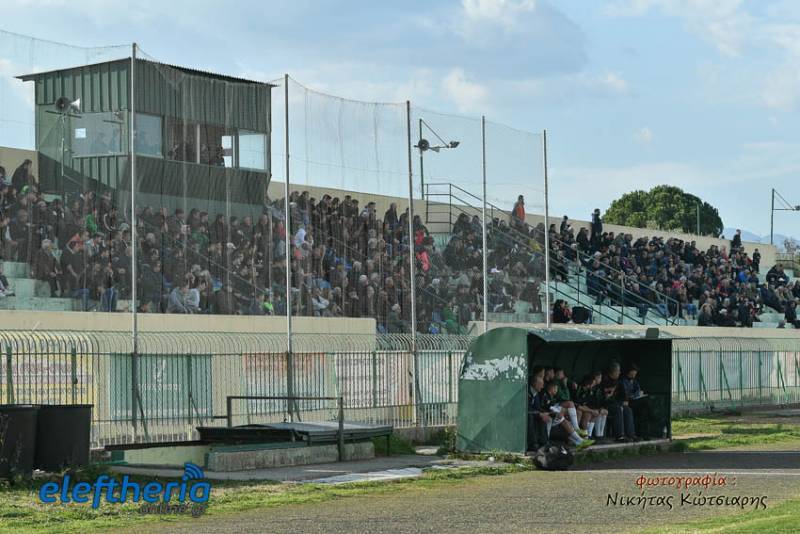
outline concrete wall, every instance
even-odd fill
[[[154,314],[138,314],[138,324],[141,332],[188,332],[192,331],[238,333],[286,333],[286,318],[282,316],[243,316]],[[0,310],[0,322],[5,330],[55,331],[59,330],[80,331],[110,331],[123,332],[131,329],[132,315],[127,313],[29,311],[18,310]],[[293,331],[299,334],[335,334],[374,335],[376,326],[374,319],[293,317]]]
[[[209,471],[239,471],[327,463],[333,463],[338,461],[338,446],[333,444],[295,447],[291,448],[258,449],[235,451],[215,450],[208,453],[206,466]],[[345,444],[343,454],[345,461],[365,460],[374,458],[374,444],[370,441]]]

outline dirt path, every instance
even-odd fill
[[[728,476],[728,486],[721,490],[714,488],[704,491],[705,495],[766,496],[767,507],[787,498],[800,495],[800,450],[779,451],[721,451],[632,458],[561,473],[535,471],[495,477],[482,477],[425,488],[412,486],[391,494],[345,498],[318,504],[284,506],[231,515],[202,517],[198,519],[137,529],[154,532],[392,532],[538,532],[556,529],[571,532],[608,532],[635,531],[644,527],[671,523],[723,513],[735,513],[735,508],[680,505],[680,491],[673,488],[645,489],[648,496],[673,496],[674,510],[664,507],[608,506],[608,495],[640,496],[641,492],[635,482],[642,475],[648,476],[691,475],[715,471]],[[697,489],[683,490],[697,496]]]

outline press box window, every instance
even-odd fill
[[[162,118],[157,116],[136,113],[135,136],[135,154],[155,157],[163,157],[163,141]]]
[[[266,157],[267,141],[266,134],[248,131],[240,129],[238,137],[239,168],[243,168],[263,171],[266,170]]]
[[[79,116],[70,118],[71,126],[71,145],[72,157],[119,155],[126,152],[127,145],[125,141],[127,128],[126,114],[122,112],[104,112],[102,113],[85,113]]]

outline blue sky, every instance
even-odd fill
[[[800,140],[798,134],[800,99],[800,1],[630,0],[549,2],[541,0],[473,0],[425,2],[307,1],[169,1],[110,2],[98,0],[4,0],[2,29],[83,46],[138,42],[146,53],[163,61],[268,80],[287,72],[311,88],[351,98],[379,101],[410,100],[421,107],[488,118],[528,131],[548,130],[552,212],[586,219],[593,207],[607,208],[610,201],[626,191],[666,183],[677,185],[718,206],[725,225],[768,234],[771,186],[800,205]],[[797,235],[798,213],[776,215],[776,232]]]

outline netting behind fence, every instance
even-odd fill
[[[487,312],[533,320],[543,293],[542,238],[531,215],[541,211],[542,149],[539,136],[476,119],[440,113],[400,103],[361,102],[322,94],[286,77],[267,83],[167,64],[139,49],[133,61],[127,48],[73,48],[2,32],[0,39],[6,85],[0,117],[22,139],[33,124],[36,136],[6,143],[29,148],[34,164],[13,174],[29,187],[17,206],[15,195],[4,191],[7,232],[3,232],[3,253],[11,284],[20,291],[2,306],[26,309],[156,313],[373,318],[378,332],[465,333],[470,321],[485,319]],[[26,94],[35,105],[26,107],[26,119],[16,118],[16,99]],[[18,68],[29,73],[27,86],[5,74]],[[486,255],[483,240],[484,204],[488,226]]]

